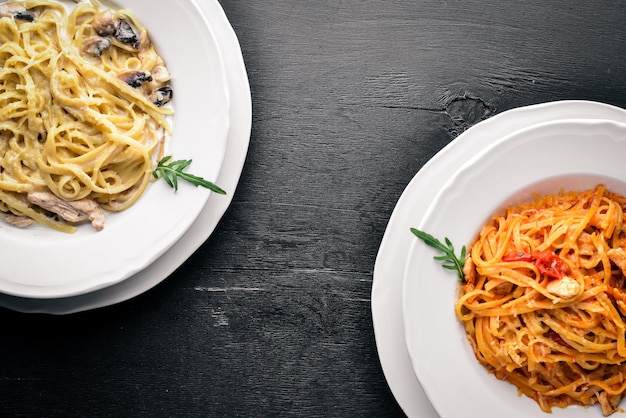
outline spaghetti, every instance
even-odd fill
[[[169,72],[148,37],[147,31],[130,11],[103,9],[96,0],[73,4],[70,11],[63,3],[47,0],[25,0],[0,4],[0,212],[2,219],[20,225],[14,220],[33,221],[66,232],[73,232],[76,223],[89,219],[97,230],[104,225],[102,210],[120,211],[129,207],[142,195],[150,181],[155,161],[162,157],[164,142],[171,130],[167,117],[173,113],[169,106],[163,106],[172,96]]]
[[[465,283],[461,288],[455,313],[463,323],[472,348],[478,361],[499,379],[508,381],[518,387],[519,392],[535,400],[543,411],[550,412],[553,407],[600,404],[605,417],[617,411],[626,390],[626,228],[624,222],[625,197],[608,191],[602,184],[591,190],[550,195],[507,209],[505,214],[493,218],[482,230],[470,249],[464,268]]]

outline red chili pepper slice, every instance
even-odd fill
[[[553,278],[558,279],[569,273],[569,266],[559,256],[552,252],[548,251],[534,251],[532,255],[524,252],[512,252],[505,254],[501,259],[506,262],[525,261],[530,262],[535,261],[535,264],[541,273]]]
[[[535,264],[541,273],[556,279],[560,279],[568,273],[569,273],[569,268],[565,261],[555,254],[548,251],[536,251],[531,255],[536,259]]]
[[[502,258],[502,260],[507,262],[520,261],[533,261],[534,257],[530,254],[522,252],[511,252],[507,254],[505,254]]]

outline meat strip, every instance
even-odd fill
[[[12,225],[20,228],[24,228],[36,222],[31,218],[27,216],[19,215],[14,214],[10,212],[0,212],[0,219]]]
[[[72,223],[76,223],[89,220],[94,228],[99,231],[104,228],[105,216],[104,212],[100,206],[94,201],[90,199],[82,199],[74,201],[66,201],[49,192],[31,192],[26,195],[29,202],[51,212],[55,213],[65,220]]]

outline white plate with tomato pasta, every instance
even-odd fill
[[[52,1],[0,3],[0,60],[3,66],[0,120],[0,144],[4,156],[0,169],[0,238],[4,262],[0,274],[0,293],[31,298],[55,298],[79,295],[118,283],[149,265],[175,243],[196,219],[211,193],[226,193],[214,182],[222,165],[229,126],[229,98],[219,49],[209,26],[194,1],[156,1],[124,0],[108,2]]]
[[[626,124],[599,120],[558,120],[528,127],[498,140],[469,160],[444,184],[421,220],[416,225],[404,275],[403,310],[407,349],[417,376],[438,414],[444,418],[457,416],[514,417],[544,416],[546,412],[570,417],[607,416],[619,410],[626,387],[626,324],[626,227],[623,223],[623,211],[626,206],[626,179],[620,157],[626,150]]]
[[[406,347],[402,313],[402,288],[405,263],[414,235],[409,232],[421,219],[439,190],[445,184],[452,172],[494,141],[513,132],[539,123],[566,118],[595,119],[604,119],[626,122],[626,110],[603,103],[586,101],[556,101],[511,109],[493,116],[471,127],[453,140],[416,173],[402,193],[391,215],[378,252],[374,268],[371,302],[373,324],[380,363],[390,389],[401,408],[409,417],[438,418],[413,370],[412,364]]]

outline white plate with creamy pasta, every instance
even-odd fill
[[[76,232],[64,233],[37,224],[22,228],[0,223],[0,238],[4,262],[0,274],[0,293],[31,298],[55,298],[79,295],[118,283],[146,267],[175,243],[191,225],[205,205],[212,191],[180,180],[176,191],[163,180],[152,177],[152,171],[160,157],[172,155],[171,160],[193,160],[185,170],[210,182],[217,178],[224,156],[229,126],[229,96],[219,49],[210,27],[194,1],[159,1],[122,0],[105,3],[127,10],[120,14],[114,14],[115,34],[105,34],[96,29],[94,13],[71,20],[77,8],[89,7],[90,2],[63,2],[69,11],[66,25],[75,34],[84,34],[86,39],[107,37],[113,45],[129,42],[138,54],[124,61],[127,71],[116,76],[132,89],[117,91],[115,78],[101,68],[101,61],[110,66],[123,55],[101,39],[98,44],[80,40],[80,53],[64,51],[55,53],[62,69],[50,77],[50,96],[69,107],[39,112],[44,128],[43,133],[27,144],[46,143],[44,153],[52,149],[54,156],[72,158],[50,162],[42,175],[48,187],[50,179],[58,180],[61,191],[79,190],[63,170],[70,166],[73,170],[87,159],[90,168],[115,166],[113,175],[103,170],[90,178],[77,175],[85,184],[92,180],[106,190],[92,199],[104,208],[105,220],[104,228],[98,230],[87,221],[72,226]],[[95,141],[99,134],[79,124],[65,130],[66,124],[46,125],[49,113],[58,118],[70,115],[79,122],[97,113],[92,124],[105,126],[103,135],[123,143],[121,148]],[[107,206],[104,199],[114,195],[130,200],[130,190],[140,190],[139,186],[130,187],[116,195],[115,185],[126,181],[125,172],[132,178],[141,178],[146,187],[133,204],[117,213],[115,205]],[[33,17],[12,14],[7,20],[20,21],[19,25],[45,21],[43,8],[33,9]],[[164,110],[164,122],[151,137],[146,129],[155,124],[149,116],[155,106]],[[113,101],[113,96],[142,96],[150,97],[148,105],[134,102],[127,106]],[[156,84],[158,62],[165,63],[167,90]],[[79,54],[93,54],[86,61],[97,61],[97,66],[82,66]],[[137,163],[134,157],[147,154],[151,163]],[[135,142],[155,144],[146,150],[136,148]],[[110,86],[93,93],[101,80],[109,82]],[[35,183],[28,193],[40,190],[43,183]],[[62,22],[66,18],[48,17],[50,22]],[[64,215],[57,212],[51,218],[57,222]],[[79,153],[86,147],[93,153],[87,156]],[[99,161],[101,149],[110,154]],[[34,117],[26,117],[30,125],[36,125]],[[131,114],[132,123],[125,122],[126,114]],[[117,158],[130,150],[128,158]],[[134,29],[128,39],[128,26]],[[85,21],[93,27],[84,29]],[[68,39],[61,39],[57,43],[64,44]],[[89,94],[79,94],[84,88]],[[150,70],[143,71],[148,62]],[[7,172],[6,161],[2,171]]]
[[[212,233],[231,202],[244,164],[249,142],[252,117],[252,109],[250,91],[245,65],[237,37],[224,12],[217,0],[207,0],[199,4],[214,34],[223,58],[231,103],[230,110],[230,126],[224,161],[216,182],[228,192],[226,196],[217,195],[211,196],[203,209],[192,225],[179,240],[153,263],[127,279],[113,285],[92,292],[71,297],[48,299],[23,298],[0,294],[0,306],[23,312],[54,314],[69,314],[103,307],[122,302],[137,296],[157,285],[165,279],[193,253]]]
[[[620,156],[626,151],[626,125],[610,121],[561,120],[531,126],[498,140],[464,164],[443,186],[422,218],[412,226],[428,233],[442,241],[448,237],[458,252],[462,246],[471,244],[483,226],[497,211],[540,194],[555,193],[562,189],[583,191],[601,183],[614,192],[624,194],[626,187]],[[445,270],[433,257],[440,254],[414,237],[409,252],[403,282],[403,306],[404,328],[408,352],[416,375],[440,417],[473,416],[498,417],[540,417],[545,415],[534,400],[517,394],[517,388],[510,383],[498,380],[479,364],[467,340],[464,328],[454,313],[460,284],[454,271]],[[595,405],[586,409],[578,406],[551,409],[553,414],[571,417],[602,416],[600,407]]]

